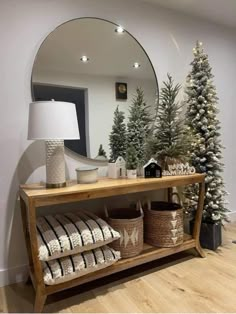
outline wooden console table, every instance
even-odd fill
[[[83,184],[69,183],[67,187],[54,189],[46,189],[45,186],[39,184],[25,185],[20,186],[20,197],[23,225],[30,267],[30,275],[36,294],[34,309],[35,312],[42,312],[47,296],[56,292],[100,278],[148,262],[179,252],[193,248],[195,248],[201,257],[205,256],[199,242],[199,237],[205,191],[204,174],[194,174],[192,175],[166,177],[155,179],[146,179],[142,178],[134,179],[102,179],[93,184]],[[195,183],[199,183],[199,197],[193,232],[192,236],[188,235],[185,236],[183,244],[173,248],[158,248],[145,244],[142,253],[138,256],[126,259],[122,259],[113,265],[106,268],[64,283],[49,286],[44,284],[41,262],[38,258],[38,251],[36,221],[36,209],[43,206],[74,202],[111,196],[155,190],[187,185]]]

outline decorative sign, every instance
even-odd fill
[[[186,164],[181,163],[180,164],[176,164],[168,165],[168,170],[164,170],[162,174],[164,175],[162,176],[168,176],[183,175],[187,175],[194,174],[196,171],[196,169],[192,166],[189,165],[189,163],[184,163]]]

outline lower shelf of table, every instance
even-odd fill
[[[50,286],[46,286],[46,293],[50,294],[79,285],[101,278],[133,267],[146,263],[180,252],[190,249],[195,247],[196,241],[189,235],[185,235],[183,244],[176,247],[168,248],[159,248],[151,246],[147,244],[144,244],[144,248],[142,252],[138,255],[134,257],[120,260],[113,265],[101,270],[92,273],[60,284]]]

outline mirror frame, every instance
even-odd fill
[[[94,19],[107,22],[114,25],[115,26],[120,26],[120,25],[106,19],[95,17],[90,16],[92,17],[87,16],[89,17],[80,17],[72,19],[69,20],[59,25],[51,31],[48,34],[41,43],[34,57],[34,60],[31,71],[31,85],[30,90],[31,88],[31,94],[32,102],[35,101],[33,85],[33,71],[36,61],[37,55],[40,49],[48,38],[55,30],[72,21],[84,19]],[[147,58],[150,64],[154,74],[156,85],[156,100],[155,119],[157,114],[157,110],[159,105],[159,86],[156,73],[153,65],[150,58],[147,53],[146,51],[137,39],[125,28],[124,29],[124,30],[127,34],[133,38],[143,51]],[[77,156],[81,159],[83,159],[87,160],[91,162],[92,161],[98,163],[107,164],[109,160],[96,160],[96,159],[81,155],[73,151],[65,146],[65,151],[68,150],[73,156]]]

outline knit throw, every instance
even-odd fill
[[[44,282],[48,285],[52,285],[68,281],[109,266],[116,262],[120,257],[120,252],[115,251],[107,246],[102,247],[98,248],[78,254],[57,259],[45,262],[43,262],[44,278]]]
[[[120,234],[112,228],[102,219],[90,212],[80,210],[79,212],[73,213],[60,214],[43,216],[37,218],[37,235],[39,251],[39,259],[42,261],[47,261],[65,256],[74,254],[93,249],[109,243],[121,237]]]

